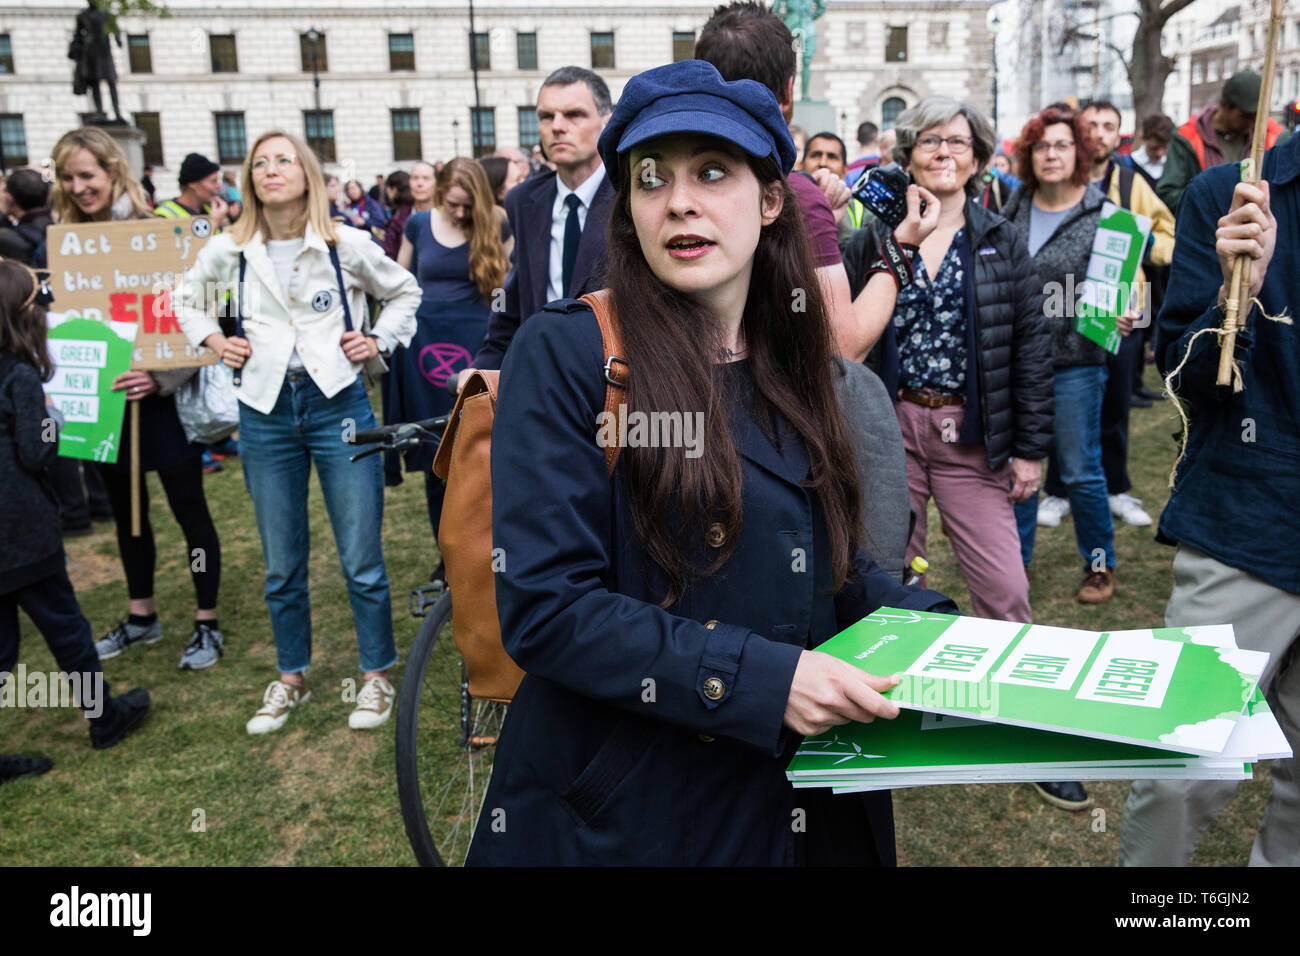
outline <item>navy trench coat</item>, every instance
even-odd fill
[[[894,863],[892,816],[888,793],[834,797],[826,790],[793,790],[783,769],[801,738],[782,725],[785,707],[798,656],[881,605],[955,613],[951,601],[934,592],[902,587],[859,551],[853,581],[831,596],[828,544],[820,506],[801,482],[809,468],[805,449],[788,422],[777,422],[778,451],[737,400],[730,422],[742,466],[742,523],[736,550],[720,571],[695,583],[667,610],[657,604],[665,592],[662,572],[646,571],[630,513],[622,460],[609,480],[595,428],[605,398],[600,334],[593,313],[579,300],[559,300],[522,324],[503,365],[492,446],[493,542],[505,563],[495,580],[504,647],[527,674],[508,713],[468,861],[472,864],[790,865],[797,862]],[[744,395],[749,379],[746,361],[718,367]],[[695,560],[707,560],[717,535],[699,542]]]

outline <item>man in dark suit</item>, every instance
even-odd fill
[[[493,311],[485,340],[472,364],[475,369],[499,369],[507,349],[522,321],[540,310],[550,300],[577,296],[602,288],[605,257],[605,229],[614,192],[597,151],[597,141],[613,109],[608,87],[598,75],[579,67],[563,67],[547,77],[539,92],[537,106],[540,136],[545,154],[555,165],[556,171],[525,180],[508,194],[504,204],[515,240],[513,264],[505,285],[504,309]]]

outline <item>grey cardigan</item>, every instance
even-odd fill
[[[1078,206],[1074,208],[1033,258],[1036,270],[1042,284],[1044,317],[1050,333],[1053,367],[1058,368],[1101,365],[1106,361],[1106,350],[1075,332],[1075,306],[1087,269],[1105,197],[1096,186],[1090,184]],[[1028,240],[1033,190],[1023,185],[1014,192],[1004,208],[1002,215],[1012,222],[1024,240]]]

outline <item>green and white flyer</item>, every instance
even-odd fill
[[[59,438],[59,456],[112,463],[118,458],[126,399],[125,392],[111,390],[112,381],[131,368],[135,335],[138,324],[85,318],[71,318],[49,312],[48,348],[55,367],[54,376],[44,388],[51,402],[63,415],[66,421]]]
[[[1104,203],[1089,262],[1085,281],[1081,284],[1080,295],[1076,308],[1076,332],[1114,353],[1118,352],[1120,337],[1116,319],[1127,311],[1131,300],[1138,292],[1136,280],[1152,225],[1152,219],[1124,209],[1109,201]]]
[[[878,675],[902,674],[901,683],[885,694],[901,707],[1184,753],[1219,756],[1252,696],[1269,655],[1236,648],[1230,636],[1213,627],[1099,632],[882,608],[829,640],[817,649]]]

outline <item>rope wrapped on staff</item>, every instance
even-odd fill
[[[1252,260],[1244,252],[1235,259],[1224,308],[1223,333],[1220,337],[1220,358],[1216,383],[1221,386],[1232,385],[1234,391],[1241,391],[1245,387],[1234,360],[1237,330],[1243,326],[1250,309],[1250,292],[1248,278]],[[1283,0],[1272,0],[1265,58],[1255,119],[1250,157],[1241,163],[1241,180],[1255,186],[1259,185],[1265,147],[1271,100],[1277,47],[1282,27]]]

